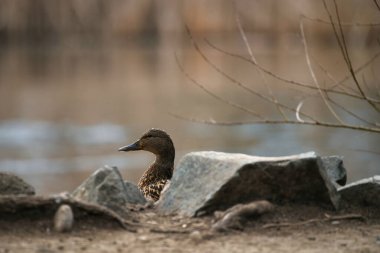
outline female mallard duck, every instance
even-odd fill
[[[119,151],[126,151],[146,150],[156,155],[155,162],[145,171],[138,184],[139,189],[142,191],[146,198],[156,201],[158,200],[165,185],[171,178],[173,173],[175,153],[174,145],[169,135],[162,130],[156,129],[152,129],[147,132],[138,140],[134,143],[120,148]]]

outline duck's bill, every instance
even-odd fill
[[[127,146],[122,147],[117,150],[119,151],[125,151],[123,152],[131,151],[140,150],[140,148],[139,141],[136,142]]]

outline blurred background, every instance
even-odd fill
[[[249,57],[235,18],[239,17],[258,62],[267,69],[285,78],[301,82],[312,83],[305,57],[299,25],[301,15],[317,19],[328,20],[322,1],[308,0],[238,0],[234,1],[226,0],[161,0],[0,0],[0,170],[16,173],[37,188],[37,192],[44,194],[72,190],[98,168],[105,164],[119,167],[126,179],[136,182],[155,157],[146,152],[118,153],[118,148],[134,141],[150,127],[165,129],[173,138],[176,148],[176,164],[187,151],[211,150],[265,156],[276,156],[315,151],[322,155],[343,155],[349,182],[380,173],[380,135],[351,130],[291,125],[260,125],[212,126],[174,118],[170,113],[189,118],[212,119],[218,121],[241,121],[255,119],[250,115],[213,98],[186,78],[176,62],[175,56],[191,76],[213,92],[245,107],[257,110],[268,118],[280,118],[275,106],[241,89],[212,68],[195,50],[185,29],[187,24],[206,56],[221,69],[249,87],[264,94],[268,94],[264,81],[271,87],[275,96],[285,104],[296,107],[307,90],[297,89],[270,76],[263,76],[250,64],[211,48],[204,39],[224,50]],[[343,26],[354,66],[359,67],[379,53],[380,12],[372,0],[337,1],[342,21],[347,24],[358,23],[365,25]],[[327,84],[325,69],[338,80],[344,78],[348,73],[330,25],[310,20],[304,20],[305,33],[321,84]],[[380,60],[376,58],[359,74],[364,76],[371,95],[379,97]],[[334,121],[321,99],[317,96],[305,102],[304,109],[321,119]],[[359,100],[336,97],[361,115],[379,123],[379,115]],[[330,8],[334,5],[327,1]]]

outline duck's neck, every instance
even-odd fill
[[[153,164],[150,166],[149,170],[154,174],[161,178],[168,179],[170,179],[172,175],[174,164],[174,153],[167,153],[164,155],[156,154],[156,158]]]
[[[145,171],[139,182],[139,186],[142,187],[163,179],[171,179],[173,171],[174,163],[174,152],[170,153],[165,153],[165,155],[156,154],[156,158],[154,162],[149,168],[149,169]]]

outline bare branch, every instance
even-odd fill
[[[207,57],[206,56],[200,48],[194,39],[188,26],[185,26],[188,34],[195,49],[201,56],[204,60],[207,63],[216,71],[221,75],[231,82],[239,87],[260,98],[266,101],[271,103],[275,103],[273,99],[258,92],[248,87],[231,76],[229,75],[218,67]],[[277,104],[282,107],[291,111],[295,112],[295,109],[282,103],[277,102],[279,103]],[[303,116],[313,121],[315,121],[315,120],[312,116],[302,113]]]
[[[253,62],[257,65],[258,63],[253,53],[253,51],[250,45],[246,36],[246,34],[241,23],[240,17],[237,9],[236,0],[235,2],[236,21],[240,34],[240,35],[244,43],[251,60]],[[263,73],[262,70],[258,69],[259,74],[265,85],[267,89],[269,94],[273,100],[277,109],[284,119],[288,119],[286,115],[280,106],[279,106],[277,97],[274,94],[272,90],[268,84],[268,82]]]
[[[350,150],[358,152],[369,153],[375,155],[380,156],[380,152],[372,151],[374,150],[360,149],[350,149]]]
[[[170,113],[170,115],[176,118],[188,121],[212,125],[223,126],[251,125],[254,124],[276,124],[289,125],[287,124],[294,125],[304,125],[317,126],[335,128],[348,129],[376,133],[380,133],[380,128],[375,128],[358,125],[354,125],[346,124],[345,125],[339,124],[320,121],[310,122],[312,121],[307,121],[283,120],[262,120],[240,121],[236,121],[228,122],[224,121],[208,120],[194,118],[184,117],[174,113]]]
[[[380,4],[376,1],[378,0],[373,0],[374,3],[379,11],[380,11]]]
[[[343,121],[334,110],[330,105],[326,98],[324,93],[322,91],[314,72],[312,67],[309,55],[308,47],[304,30],[302,19],[300,21],[300,27],[302,40],[304,47],[306,60],[308,67],[309,71],[314,82],[314,83],[318,89],[319,92],[325,104],[331,113],[339,123],[343,125],[345,124]]]
[[[178,58],[177,54],[175,54],[175,57],[177,64],[181,71],[186,77],[188,79],[209,95],[216,99],[233,107],[250,114],[261,119],[263,119],[263,117],[258,113],[254,111],[244,107],[231,101],[217,95],[213,92],[208,89],[203,85],[197,81],[186,72],[183,67]]]
[[[280,81],[296,86],[309,89],[318,90],[314,85],[299,82],[282,77],[274,73],[258,64],[256,64],[249,59],[241,55],[229,52],[218,47],[213,44],[209,41],[205,40],[206,44],[207,44],[212,48],[222,53],[241,60],[247,62],[256,66],[265,73]],[[352,77],[349,75],[343,79],[336,84],[331,88],[327,89],[321,88],[322,91],[352,97],[358,99],[363,99],[362,95],[353,94],[355,93],[344,92],[336,90],[332,89],[350,78]],[[355,73],[361,71],[366,67],[372,62],[380,56],[380,51],[368,61],[356,70]],[[374,103],[380,103],[380,100],[373,99],[371,98],[367,98]]]
[[[332,75],[332,74],[325,69],[312,54],[309,53],[311,58],[313,59],[313,62],[317,64],[317,65],[328,78],[334,83],[329,89],[339,88],[344,92],[350,93],[346,90],[348,89],[352,92],[357,93],[357,91],[353,88],[349,86],[344,85],[344,82],[338,82]],[[350,76],[349,77],[350,79]]]
[[[341,23],[338,7],[336,1],[337,0],[333,0],[336,16],[337,16],[339,32],[337,30],[333,21],[333,18],[328,8],[325,0],[323,0],[324,7],[326,11],[328,14],[334,34],[336,38],[343,57],[345,61],[350,74],[357,88],[363,98],[371,105],[373,109],[380,113],[380,109],[367,97],[358,81],[356,77],[355,71],[353,70],[352,63],[350,59],[348,51],[345,37]]]
[[[343,23],[340,25],[345,26],[350,26],[367,27],[373,27],[380,26],[380,23],[361,23],[356,22],[352,23]],[[331,21],[324,20],[319,18],[315,18],[309,17],[305,15],[303,15],[304,18],[311,21],[317,22],[322,24],[331,25]],[[336,23],[335,24],[336,26]]]
[[[369,124],[367,125],[377,126],[377,124],[373,122],[371,122],[367,120],[355,113],[350,110],[344,106],[335,101],[330,97],[329,93],[325,93],[328,100],[332,104],[348,114],[364,123]],[[313,58],[314,60],[322,71],[323,71],[328,78],[335,83],[338,83],[332,75],[320,64],[318,62],[315,58]],[[309,97],[316,95],[317,93],[313,94],[312,94],[305,96],[305,100],[308,96]]]
[[[344,220],[349,220],[356,219],[364,221],[367,220],[362,215],[358,214],[352,214],[340,215],[332,216],[325,214],[326,217],[321,219],[317,218],[311,219],[308,220],[295,223],[287,223],[289,222],[283,223],[272,223],[263,225],[262,228],[277,228],[281,227],[298,226],[307,225],[312,223],[321,222],[331,221]]]
[[[344,111],[348,114],[357,119],[365,123],[374,127],[377,127],[377,124],[369,121],[365,119],[357,114],[348,109],[332,99],[328,96],[327,98],[329,102],[333,104],[340,109]]]
[[[318,61],[313,58],[313,63],[305,32],[305,28],[304,15],[300,20],[300,30],[305,53],[305,58],[313,83],[311,84],[289,80],[274,73],[260,65],[254,55],[254,51],[249,43],[247,36],[237,11],[236,12],[236,23],[242,40],[249,57],[247,57],[221,49],[206,40],[207,45],[216,50],[224,54],[252,64],[258,72],[268,91],[269,96],[253,88],[238,80],[218,66],[204,53],[198,42],[194,39],[190,29],[186,26],[187,33],[195,50],[210,67],[233,84],[260,99],[276,106],[278,111],[282,114],[283,118],[279,119],[269,117],[267,118],[258,113],[218,95],[196,80],[186,72],[176,56],[177,63],[181,70],[189,80],[205,92],[214,98],[238,109],[249,113],[258,118],[246,121],[230,121],[232,122],[219,121],[212,119],[206,120],[194,118],[189,118],[173,114],[171,115],[177,118],[200,123],[225,126],[249,124],[286,124],[320,126],[334,128],[347,129],[375,133],[380,133],[380,124],[369,120],[339,102],[334,95],[345,96],[340,98],[351,97],[366,102],[368,106],[380,113],[380,100],[368,97],[369,90],[365,78],[360,84],[357,78],[359,73],[370,65],[380,56],[380,52],[378,52],[369,60],[355,69],[354,69],[349,52],[348,45],[343,29],[343,25],[340,16],[338,7],[336,0],[332,0],[334,4],[336,21],[327,6],[326,0],[322,0],[325,10],[328,15],[332,29],[349,74],[339,81],[336,81],[333,75],[328,72]],[[282,82],[303,88],[314,90],[315,92],[306,93],[304,89],[297,89],[297,91],[303,93],[300,102],[294,107],[278,101],[268,83],[266,74]],[[324,121],[323,119],[315,119],[313,114],[306,113],[302,111],[303,106],[307,99],[317,95],[321,98],[324,103],[337,122]],[[319,67],[332,82],[327,86],[322,87],[313,65],[315,61]],[[347,123],[343,120],[342,115],[353,117],[348,119],[354,120],[360,124]],[[295,113],[295,117],[288,119],[283,110],[288,110]],[[345,82],[349,80],[353,80],[355,86],[348,86]]]

